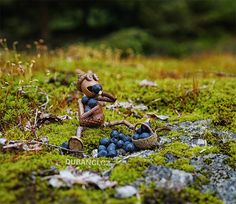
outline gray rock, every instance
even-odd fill
[[[165,121],[169,119],[169,116],[163,115],[157,115],[156,117],[160,120]]]
[[[93,158],[97,158],[98,153],[98,149],[94,149],[92,152],[92,156]]]
[[[207,141],[203,139],[201,139],[193,138],[191,142],[191,145],[192,147],[197,146],[207,146]]]
[[[218,194],[219,197],[227,204],[231,204],[236,203],[236,172],[235,170],[225,163],[225,161],[229,156],[221,154],[207,154],[209,155],[199,156],[191,160],[191,164],[194,166],[196,171],[205,174],[207,174],[210,181],[209,184],[202,186],[202,190],[205,191],[209,191]]]
[[[158,187],[162,188],[169,189],[179,190],[193,183],[193,177],[191,173],[187,173],[187,172],[175,169],[170,168],[163,166],[158,166],[152,165],[145,171],[145,175],[144,178],[139,179],[136,184],[143,183],[149,184],[153,183]]]
[[[203,135],[204,135],[204,134],[208,128],[209,128],[212,121],[213,120],[207,119],[209,120],[200,120],[192,122],[190,121],[183,122],[179,124],[180,129],[184,131],[184,132],[189,134],[195,137],[199,137]]]
[[[6,145],[7,141],[7,139],[5,138],[0,138],[0,146],[2,146]]]
[[[160,137],[160,139],[158,143],[160,145],[171,143],[172,140],[170,138],[163,136],[164,137]]]
[[[166,152],[165,157],[167,160],[167,162],[174,162],[177,158],[171,153],[167,153]]]
[[[137,189],[133,186],[129,185],[125,186],[116,188],[116,192],[115,197],[120,198],[127,198],[132,196],[136,194],[137,193]]]
[[[223,131],[219,130],[211,129],[211,134],[216,137],[223,140],[223,142],[226,142],[230,140],[236,140],[236,133],[234,132],[227,131]]]
[[[126,151],[123,149],[118,149],[117,152],[119,156],[123,156],[126,155]]]

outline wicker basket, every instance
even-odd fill
[[[104,122],[105,119],[101,105],[100,104],[96,106],[89,111],[85,113],[82,115],[81,116],[79,122],[80,122],[80,126],[89,127],[97,127],[101,126]]]
[[[132,137],[132,141],[135,145],[137,147],[140,149],[149,149],[155,147],[157,144],[157,134],[145,123],[138,123],[135,125],[134,132],[135,133],[137,129],[138,124],[139,125],[143,125],[147,127],[150,131],[152,135],[147,138],[135,140]]]

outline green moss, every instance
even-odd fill
[[[192,188],[188,188],[178,191],[165,190],[153,188],[146,188],[144,189],[143,190],[143,194],[142,199],[143,203],[149,203],[153,204],[160,203],[195,203],[202,204],[207,203],[216,204],[220,204],[224,203],[213,195],[208,193],[203,193],[197,190]]]
[[[120,184],[127,184],[133,182],[138,178],[140,178],[143,174],[143,172],[147,167],[150,163],[148,159],[136,157],[135,158],[131,158],[124,164],[118,164],[113,170],[110,177],[111,179],[116,181]]]
[[[187,159],[183,159],[185,158],[181,159],[177,159],[176,161],[168,163],[167,166],[173,168],[183,170],[187,172],[194,172],[194,170],[195,170],[193,166],[188,163],[191,162]]]

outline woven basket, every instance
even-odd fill
[[[104,122],[105,119],[101,105],[100,104],[96,106],[89,111],[83,114],[79,121],[80,121],[80,126],[89,127],[97,127],[101,126]],[[89,116],[87,117],[82,117],[86,115],[87,115]]]
[[[139,125],[143,125],[147,127],[150,131],[152,135],[147,138],[135,140],[132,137],[132,141],[135,145],[137,147],[140,149],[149,149],[155,147],[157,144],[157,134],[145,123],[138,123],[135,125],[134,132],[135,133],[137,129],[138,124]]]

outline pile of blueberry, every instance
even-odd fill
[[[148,127],[144,126],[146,125],[141,125],[141,127],[137,129],[136,133],[133,135],[133,138],[134,140],[143,139],[150,137],[152,133],[151,132]],[[150,128],[151,126],[152,125],[148,122],[145,122]]]
[[[84,96],[83,95],[82,102],[85,107],[85,112],[87,112],[91,110],[93,108],[98,105],[98,101],[96,99],[87,97],[88,96]],[[94,93],[97,94],[101,91],[102,91],[102,86],[100,84],[96,84],[88,88]]]
[[[100,140],[100,144],[98,148],[98,157],[114,157],[118,155],[118,154],[117,150],[122,149],[126,152],[133,153],[136,149],[135,145],[132,142],[131,137],[128,136],[123,134],[124,133],[119,132],[116,130],[112,130],[111,135],[110,133],[110,138],[103,138]]]

